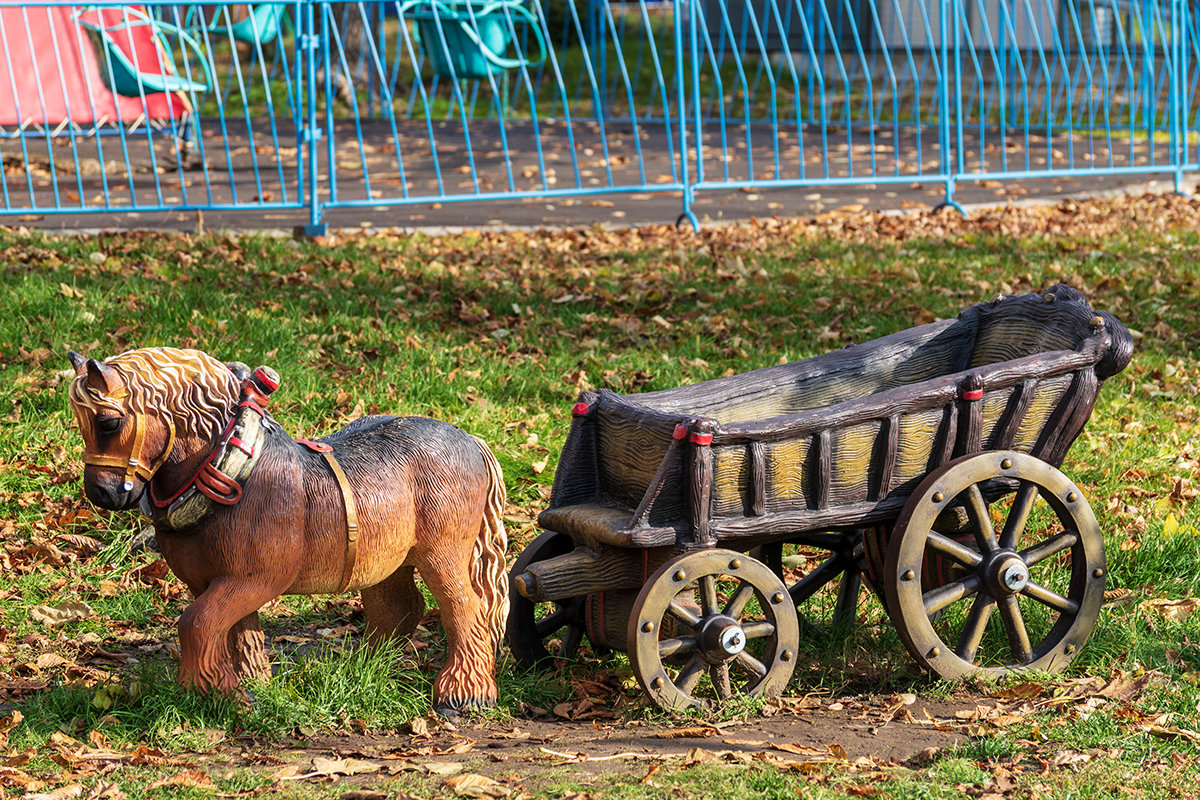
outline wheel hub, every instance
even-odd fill
[[[988,584],[994,596],[1006,596],[1020,593],[1028,584],[1030,575],[1028,567],[1022,558],[1013,551],[997,553],[996,557],[992,559],[987,569]]]
[[[699,642],[701,650],[706,660],[715,664],[723,663],[733,658],[744,650],[746,645],[746,636],[741,626],[731,618],[719,615],[711,618],[704,623],[700,631]]]

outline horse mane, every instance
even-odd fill
[[[107,359],[103,362],[120,375],[129,393],[125,407],[88,386],[85,377],[76,378],[69,389],[71,402],[94,412],[103,407],[152,415],[166,412],[171,414],[180,434],[207,436],[223,428],[233,412],[238,396],[236,380],[225,365],[201,351],[166,347],[133,350]]]

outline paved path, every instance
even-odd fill
[[[407,121],[396,126],[378,120],[363,123],[361,136],[348,122],[335,127],[331,160],[322,141],[322,161],[334,163],[338,198],[363,205],[328,210],[325,220],[331,229],[627,226],[674,223],[681,212],[681,191],[654,188],[678,181],[677,148],[662,124],[571,125],[542,122],[536,132],[528,123],[510,123],[502,133],[495,121],[472,120],[469,137],[452,122],[439,122],[432,136],[423,121]],[[24,154],[15,140],[0,140],[9,206],[50,205],[87,205],[170,202],[213,203],[297,202],[300,197],[294,129],[259,120],[240,126],[201,125],[200,144],[188,170],[172,169],[168,136],[129,135],[124,144],[133,171],[126,169],[119,137],[48,143],[30,138]],[[803,185],[786,188],[714,188],[697,191],[694,212],[702,224],[771,216],[808,216],[831,211],[931,209],[944,199],[944,187],[923,177],[939,163],[936,129],[909,128],[776,130],[767,125],[706,127],[703,165],[708,182],[891,175],[894,181],[835,186]],[[967,132],[962,143],[966,170],[1041,169],[1069,164],[1143,167],[1165,160],[1166,151],[1081,136],[1046,139],[993,129]],[[305,209],[246,208],[207,211],[45,214],[31,209],[0,216],[0,225],[22,225],[45,229],[291,229],[308,221]],[[1174,187],[1170,173],[1096,176],[1082,169],[1068,178],[962,181],[954,198],[965,207]],[[642,188],[581,196],[455,201],[475,193],[575,188],[594,190],[612,186]],[[371,200],[401,196],[406,191],[419,202],[396,206],[371,205]],[[422,200],[441,192],[447,199]]]

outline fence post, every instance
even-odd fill
[[[954,20],[952,25],[951,14],[957,14],[957,0],[940,0],[939,26],[941,61],[939,88],[939,136],[941,148],[941,157],[945,173],[945,199],[934,210],[946,207],[953,208],[966,216],[966,211],[954,198],[956,179],[961,172],[961,146],[955,147],[953,142],[958,141],[960,145],[962,131],[960,54],[959,27]],[[957,113],[954,118],[955,130],[958,137],[952,141],[950,97],[952,89],[955,91]],[[951,83],[950,36],[954,36],[954,84]]]
[[[314,10],[315,0],[302,0],[302,19],[299,26],[300,33],[297,39],[300,50],[297,59],[303,58],[304,81],[302,87],[305,100],[304,120],[300,132],[300,145],[306,156],[309,222],[300,231],[306,236],[322,236],[328,233],[328,225],[321,221],[319,152],[318,143],[323,133],[317,122],[316,103],[316,66],[318,50],[323,53],[321,37],[316,33]],[[326,61],[322,55],[322,64]]]
[[[1185,99],[1184,64],[1186,45],[1183,34],[1185,30],[1187,9],[1183,0],[1171,0],[1171,58],[1173,63],[1171,87],[1171,128],[1172,150],[1171,157],[1174,168],[1174,192],[1181,194],[1186,193],[1183,187],[1183,167],[1186,160],[1187,140],[1187,105]]]
[[[687,220],[695,231],[699,231],[699,222],[691,207],[694,197],[694,186],[689,169],[687,95],[683,55],[685,43],[682,15],[683,9],[687,7],[689,33],[686,42],[688,48],[693,92],[698,94],[698,60],[696,10],[693,5],[697,0],[673,0],[674,11],[673,15],[674,23],[676,90],[679,112],[679,141],[680,175],[682,187],[682,210],[676,221],[677,228]],[[695,119],[698,161],[700,156],[700,127],[698,95],[694,97],[695,107]]]

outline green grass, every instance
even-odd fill
[[[67,349],[104,357],[134,346],[171,345],[203,348],[222,359],[272,364],[284,377],[271,411],[295,437],[330,433],[355,411],[429,415],[452,422],[489,441],[506,473],[512,556],[533,538],[579,389],[606,386],[622,393],[664,388],[802,358],[956,313],[995,294],[1041,290],[1061,279],[1087,289],[1094,307],[1109,309],[1138,334],[1130,369],[1110,380],[1063,469],[1084,491],[1104,528],[1112,603],[1066,677],[1038,676],[1049,692],[1071,692],[1072,681],[1152,670],[1162,679],[1129,701],[1103,703],[1082,720],[1048,705],[924,764],[800,774],[749,764],[664,769],[646,785],[615,779],[594,784],[608,798],[685,795],[844,797],[869,788],[894,797],[954,797],[962,786],[983,787],[1001,765],[1017,765],[1016,786],[1039,797],[1116,796],[1133,779],[1153,798],[1191,790],[1159,765],[1178,763],[1195,786],[1197,751],[1191,740],[1150,737],[1138,721],[1167,714],[1163,725],[1199,730],[1200,615],[1174,620],[1148,601],[1184,601],[1200,590],[1200,515],[1193,491],[1200,480],[1200,416],[1191,386],[1200,374],[1200,210],[1188,200],[1169,198],[957,219],[933,216],[898,222],[750,225],[691,234],[669,230],[342,239],[325,245],[256,236],[113,235],[53,238],[0,229],[0,382],[0,516],[6,557],[0,603],[0,673],[50,684],[12,699],[26,721],[9,735],[8,750],[43,749],[56,730],[79,738],[100,730],[114,743],[149,743],[172,752],[201,749],[213,729],[263,742],[333,731],[395,731],[428,711],[431,679],[444,654],[444,634],[431,617],[417,651],[337,647],[319,631],[361,626],[361,611],[347,598],[288,598],[270,607],[262,620],[278,664],[272,682],[252,687],[253,705],[182,692],[174,683],[174,664],[161,649],[188,597],[171,576],[153,578],[154,553],[129,554],[128,545],[145,523],[134,514],[92,511],[79,491],[81,445],[66,404]],[[875,600],[863,592],[854,629],[805,641],[790,693],[916,692],[953,698],[962,688],[923,678]],[[587,681],[605,681],[607,706],[626,719],[668,720],[644,704],[620,653],[541,677],[501,659],[499,720],[581,699]],[[96,644],[140,662],[96,665],[97,675],[26,666],[46,652],[81,661]],[[94,611],[87,619],[50,630],[29,618],[31,607],[81,599]],[[1036,761],[1055,749],[1094,753],[1075,767],[1039,775]],[[235,769],[217,788],[230,794],[254,788],[253,778]],[[78,551],[65,534],[93,536],[105,546],[95,555]],[[549,776],[544,796],[566,795],[578,778]],[[50,565],[34,545],[51,542],[67,557],[64,566]],[[819,620],[830,614],[833,597],[819,595],[804,612]],[[760,701],[727,710],[726,717],[759,713]],[[21,768],[51,775],[55,764],[36,760]],[[154,778],[122,782],[132,797]]]

